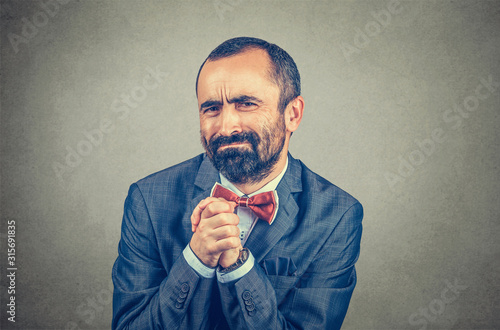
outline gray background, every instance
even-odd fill
[[[379,1],[94,1],[60,0],[64,4],[43,6],[38,1],[2,1],[1,94],[1,309],[2,329],[14,326],[6,320],[6,221],[17,221],[16,329],[109,328],[111,319],[110,271],[117,254],[123,204],[129,185],[140,178],[201,153],[194,83],[199,65],[216,45],[233,36],[256,36],[278,44],[294,57],[301,73],[306,104],[303,122],[291,141],[291,153],[305,162],[310,168],[357,197],[365,207],[362,252],[357,266],[359,279],[344,325],[344,329],[500,329],[499,306],[499,123],[500,87],[479,90],[483,99],[475,98],[480,79],[500,82],[500,3],[496,1],[402,1],[394,14],[389,0]],[[164,71],[160,85],[141,94],[144,79],[151,84],[148,69]],[[102,120],[113,126],[90,144],[85,132],[95,134]],[[122,94],[135,96],[138,100],[124,117]],[[376,23],[373,13],[388,12],[380,16],[385,26]],[[443,139],[430,143],[434,132],[440,132]],[[454,109],[455,103],[462,108],[463,118]],[[112,111],[119,104],[122,112]]]

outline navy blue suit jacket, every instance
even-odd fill
[[[350,195],[311,171],[301,162],[289,156],[289,166],[277,189],[280,204],[276,219],[271,226],[263,221],[258,221],[245,244],[256,259],[254,267],[240,279],[229,283],[219,283],[216,278],[204,278],[188,265],[182,253],[192,237],[190,217],[195,206],[203,199],[209,196],[212,186],[219,181],[219,174],[205,155],[201,155],[149,176],[131,185],[125,204],[119,253],[112,272],[114,287],[112,328],[117,329],[295,329],[339,329],[343,321],[356,281],[355,263],[359,255],[363,210],[361,204]]]

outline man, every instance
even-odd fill
[[[356,282],[355,263],[358,257],[361,234],[362,207],[357,200],[311,171],[288,153],[290,138],[302,119],[304,101],[300,94],[300,77],[293,59],[280,47],[255,38],[236,38],[225,41],[214,50],[200,67],[196,85],[200,117],[201,139],[206,153],[145,178],[132,185],[126,199],[118,257],[113,268],[114,294],[112,328],[149,329],[339,329],[342,323]]]

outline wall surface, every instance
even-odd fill
[[[343,329],[500,329],[499,181],[500,147],[500,1],[417,1],[235,0],[179,1],[13,0],[1,2],[1,172],[0,219],[1,237],[1,329],[108,329],[111,321],[111,268],[117,254],[123,204],[129,185],[144,176],[202,153],[194,84],[199,65],[215,46],[233,36],[256,36],[280,45],[294,57],[301,73],[306,107],[303,122],[291,140],[291,153],[305,162],[310,168],[361,200],[365,210],[361,257],[357,263],[358,281]],[[11,294],[7,248],[9,223],[15,227],[15,294]],[[16,305],[15,324],[8,321],[9,300],[14,295]]]

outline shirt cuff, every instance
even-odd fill
[[[213,278],[215,275],[215,268],[211,268],[204,265],[194,253],[190,247],[189,243],[183,251],[183,255],[185,259],[189,266],[190,266],[198,273],[203,277],[208,278]]]
[[[249,256],[245,263],[238,268],[233,271],[226,273],[222,273],[218,271],[216,271],[217,276],[217,280],[222,283],[227,283],[239,279],[248,273],[252,268],[254,266],[255,260],[251,252],[249,250]]]

